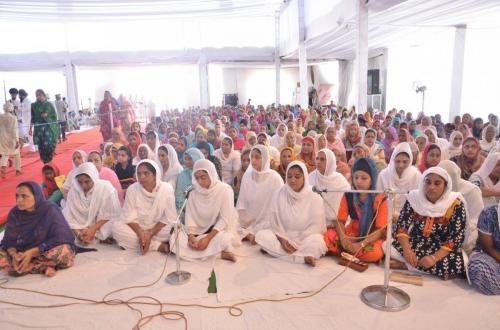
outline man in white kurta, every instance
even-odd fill
[[[205,159],[200,159],[194,164],[192,178],[194,189],[188,197],[186,208],[186,223],[187,234],[183,233],[179,235],[180,254],[181,258],[188,260],[204,259],[213,256],[219,255],[223,258],[235,261],[232,251],[239,243],[239,239],[236,234],[237,214],[233,204],[234,198],[233,189],[225,183],[220,181],[213,163]],[[200,184],[196,178],[197,174],[203,171],[209,178],[209,184],[206,189]]]
[[[120,212],[120,205],[116,191],[110,182],[99,179],[99,174],[93,163],[86,162],[74,169],[74,175],[70,178],[73,180],[72,187],[68,193],[63,213],[70,227],[74,232],[79,242],[85,245],[92,243],[94,239],[105,240],[111,236],[113,224]],[[92,181],[88,185],[88,179]]]
[[[152,160],[147,159],[139,162],[136,168],[136,176],[139,182],[134,183],[128,188],[124,205],[119,220],[114,223],[113,230],[113,237],[117,241],[119,246],[125,249],[140,251],[144,254],[148,251],[144,249],[143,242],[149,240],[149,250],[154,251],[158,251],[162,245],[166,245],[169,241],[172,224],[177,218],[174,193],[172,186],[169,183],[161,181],[161,171],[159,166]],[[154,171],[155,186],[151,192],[146,190],[141,182],[141,178],[137,174],[144,163],[149,164]],[[168,252],[164,248],[162,252]],[[135,231],[132,227],[136,227]]]
[[[1,171],[1,177],[5,176],[5,172],[8,162],[9,156],[14,155],[14,163],[17,174],[20,174],[21,168],[21,164],[20,149],[18,131],[18,124],[16,116],[13,115],[13,104],[8,102],[4,106],[4,114],[0,114],[0,153],[1,157],[0,161]]]

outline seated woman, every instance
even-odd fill
[[[244,174],[248,168],[250,164],[250,155],[251,149],[247,149],[241,152],[241,167],[236,174],[233,185],[234,194],[235,196],[235,202],[237,201],[241,187],[242,179]]]
[[[186,197],[185,192],[191,187],[192,183],[192,172],[194,164],[199,160],[205,158],[201,151],[196,148],[190,148],[185,151],[184,156],[184,168],[182,172],[178,176],[176,181],[175,196],[175,202],[176,208],[179,213],[184,203]]]
[[[462,144],[462,153],[454,157],[450,158],[450,160],[457,164],[461,171],[461,177],[465,180],[469,180],[471,175],[475,172],[479,170],[485,159],[480,153],[480,145],[478,140],[472,137],[467,137],[469,138],[465,138]]]
[[[275,134],[271,137],[270,141],[270,145],[274,147],[279,150],[283,147],[285,146],[286,140],[286,135],[288,132],[288,128],[286,124],[284,123],[279,123],[276,130]]]
[[[444,160],[439,163],[439,167],[444,168],[451,177],[452,187],[452,191],[461,193],[464,198],[464,203],[466,207],[466,214],[467,218],[466,223],[466,230],[464,242],[462,244],[462,248],[466,253],[470,254],[475,246],[478,236],[477,225],[479,216],[484,207],[481,191],[477,186],[472,183],[461,178],[460,168],[455,163],[450,160]]]
[[[130,150],[127,146],[122,146],[118,151],[117,163],[114,168],[114,170],[120,182],[121,187],[125,192],[130,185],[136,182],[135,175],[135,167],[132,163],[132,155]]]
[[[280,162],[276,170],[281,177],[284,183],[286,180],[286,171],[288,167],[288,166],[292,161],[296,160],[296,155],[292,149],[288,147],[286,147],[281,150],[280,155]]]
[[[334,153],[329,149],[321,149],[316,156],[316,170],[309,175],[309,181],[312,186],[322,190],[350,190],[350,184],[344,176],[336,171],[336,159]],[[333,227],[336,219],[343,194],[343,192],[327,192],[322,193],[327,227]]]
[[[130,132],[127,137],[128,144],[128,148],[130,149],[133,158],[137,156],[137,153],[139,145],[142,144],[142,140],[140,135],[136,132]]]
[[[233,142],[230,137],[223,137],[221,144],[221,148],[215,151],[215,156],[220,160],[222,168],[222,181],[232,186],[234,181],[234,178],[237,172],[241,168],[240,152],[234,150]]]
[[[332,150],[335,156],[336,160],[337,168],[336,166],[336,171],[340,173],[350,182],[351,178],[351,167],[347,164],[347,160],[345,151],[344,150],[343,154],[341,149],[334,148],[330,150]]]
[[[207,159],[213,163],[215,167],[220,180],[222,180],[222,165],[220,159],[215,156],[214,155],[214,150],[211,144],[205,141],[202,141],[196,144],[196,148],[200,150],[204,156],[205,159]]]
[[[156,154],[157,156],[157,152],[160,145],[160,141],[158,135],[155,131],[148,131],[146,135],[146,142],[148,146],[155,156]]]
[[[329,228],[325,236],[325,241],[330,252],[335,255],[339,255],[341,251],[345,251],[355,256],[362,261],[367,262],[378,262],[384,255],[382,246],[385,239],[385,233],[387,221],[387,200],[383,194],[352,193],[345,193],[341,201],[336,221],[333,228]],[[357,190],[375,190],[377,179],[377,172],[374,161],[368,158],[361,158],[353,165],[352,172],[352,189]],[[348,217],[350,217],[350,222],[346,225]]]
[[[418,167],[421,173],[422,173],[431,167],[434,167],[438,165],[442,158],[441,155],[441,150],[439,146],[435,144],[431,143],[426,146],[422,155],[421,161]]]
[[[5,230],[5,234],[0,244],[0,270],[14,276],[29,274],[43,274],[47,276],[54,276],[57,270],[72,267],[75,255],[74,236],[65,219],[59,207],[53,203],[45,199],[41,188],[36,182],[23,182],[16,187],[16,206],[9,212]]]
[[[369,128],[371,129],[367,129],[364,135],[363,142],[368,148],[369,150],[370,156],[375,162],[379,161],[383,161],[385,164],[385,159],[384,146],[380,143],[377,140],[377,133],[375,129]]]
[[[275,168],[279,162],[280,153],[278,149],[274,147],[269,144],[269,136],[264,132],[262,132],[257,135],[257,142],[258,144],[266,146],[268,148],[271,161],[271,168]]]
[[[117,192],[120,203],[120,205],[123,205],[124,199],[124,193],[121,186],[120,182],[115,172],[111,169],[103,166],[102,162],[102,158],[100,154],[96,151],[91,151],[88,156],[88,161],[94,164],[99,174],[99,178],[103,180],[109,181],[116,190]]]
[[[500,295],[500,204],[489,206],[480,213],[478,225],[479,235],[475,251],[470,258],[468,265],[468,273],[471,284],[482,293],[488,295]]]
[[[220,254],[221,258],[235,262],[236,258],[232,252],[234,247],[240,243],[236,234],[237,213],[233,205],[234,197],[232,188],[228,185],[220,181],[217,174],[213,163],[206,159],[202,159],[197,161],[194,165],[192,178],[194,189],[190,194],[187,202],[185,222],[187,228],[188,234],[181,233],[179,237],[180,253],[180,257],[189,260],[204,259],[211,256]]]
[[[41,185],[42,190],[45,198],[49,201],[53,202],[60,206],[61,201],[63,198],[63,194],[61,190],[56,182],[56,178],[60,176],[60,170],[55,164],[51,163],[47,163],[42,167],[43,181]]]
[[[450,158],[448,153],[449,143],[446,139],[438,137],[437,132],[435,127],[431,126],[432,127],[429,127],[424,130],[424,134],[427,135],[430,144],[434,144],[438,145],[441,151],[441,159],[439,160],[445,160]]]
[[[137,149],[137,154],[133,159],[132,163],[135,167],[140,161],[148,159],[151,160],[156,161],[156,157],[154,153],[147,144],[140,144]]]
[[[99,179],[99,175],[95,166],[88,162],[81,165],[76,169],[73,184],[73,188],[69,191],[63,213],[70,227],[81,244],[86,245],[93,243],[95,239],[102,241],[106,240],[111,236],[113,222],[118,216],[120,212],[120,205],[117,193],[113,186],[107,181]]]
[[[313,192],[309,183],[308,172],[305,164],[299,161],[294,161],[289,164],[287,171],[287,182],[274,194],[271,205],[270,229],[265,229],[258,232],[255,239],[262,249],[274,257],[280,258],[291,262],[304,263],[315,266],[317,260],[326,253],[327,249],[322,235],[326,232],[325,214],[322,200],[320,196]]]
[[[136,177],[139,180],[128,188],[125,202],[119,220],[114,222],[113,229],[113,237],[117,242],[120,247],[130,250],[139,250],[143,256],[150,250],[166,253],[170,252],[168,242],[170,237],[171,223],[177,219],[177,214],[175,209],[174,192],[171,186],[167,183],[161,181],[161,174],[159,166],[153,161],[149,160],[143,160],[138,165],[136,169]]]
[[[393,268],[407,269],[414,271],[421,271],[438,276],[444,280],[465,276],[465,266],[463,256],[460,250],[465,236],[466,220],[466,210],[465,205],[460,199],[460,193],[452,191],[452,185],[451,178],[445,170],[439,167],[431,167],[423,173],[418,189],[410,191],[406,202],[401,212],[395,228],[396,238],[393,242],[393,247],[391,253]]]
[[[177,178],[179,174],[183,169],[182,165],[178,162],[177,153],[172,145],[161,145],[158,149],[158,159],[161,170],[161,177],[162,181],[170,183],[175,191]]]
[[[391,189],[395,191],[407,192],[418,188],[418,184],[420,181],[421,174],[417,168],[412,165],[413,157],[409,143],[405,142],[397,144],[391,156],[389,167],[381,171],[378,177],[377,186],[377,190],[384,190]],[[401,194],[396,194],[394,200],[394,211],[393,218],[397,219],[406,201],[405,195]]]
[[[449,152],[450,159],[454,157],[458,156],[462,154],[462,148],[463,138],[462,134],[458,131],[453,131],[451,134],[449,139],[450,143],[448,150]]]
[[[300,153],[301,148],[299,144],[297,144],[296,140],[296,136],[297,134],[292,131],[289,131],[286,135],[285,145],[283,146],[281,150],[286,147],[292,149],[293,151],[296,155]],[[302,141],[302,137],[301,136],[300,141]]]
[[[484,128],[483,127],[481,141],[480,139],[481,154],[486,157],[490,151],[496,147],[496,143],[495,136],[497,133],[497,128],[494,126],[490,124]]]
[[[85,162],[87,158],[87,153],[81,150],[77,150],[73,152],[72,157],[72,161],[73,169],[70,171],[65,179],[63,186],[62,192],[63,194],[63,198],[66,198],[68,193],[72,186],[75,171],[76,172],[77,167]]]
[[[255,234],[260,230],[269,228],[269,218],[270,210],[273,194],[283,186],[283,181],[277,172],[270,168],[270,158],[268,150],[265,146],[257,145],[252,148],[251,155],[251,167],[247,170],[243,176],[239,197],[236,206],[239,216],[239,224],[238,233],[242,240],[247,240],[255,245]]]
[[[316,164],[315,159],[317,151],[316,146],[316,141],[312,136],[307,136],[302,139],[302,144],[301,151],[297,158],[300,162],[304,163],[309,173],[310,173],[316,169]]]
[[[257,144],[257,136],[255,132],[251,131],[247,133],[245,137],[245,145],[243,148],[243,150],[250,150],[253,146]]]
[[[493,152],[489,154],[479,170],[471,175],[469,181],[476,185],[481,189],[483,200],[484,206],[497,205],[500,200],[500,152]]]
[[[349,159],[348,164],[351,168],[353,165],[358,159],[363,158],[370,158],[370,154],[369,150],[367,146],[361,143],[356,144],[352,149],[352,154],[350,160]]]

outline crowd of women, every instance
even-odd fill
[[[164,111],[143,129],[137,121],[124,131],[117,122],[101,149],[88,152],[77,150],[72,156],[74,166],[63,182],[56,164],[49,162],[43,168],[44,183],[24,182],[16,190],[17,205],[10,212],[0,252],[0,269],[15,275],[30,273],[55,274],[55,270],[71,266],[77,251],[94,242],[109,243],[144,254],[150,251],[169,252],[173,243],[172,228],[179,215],[186,229],[179,235],[180,257],[189,260],[197,260],[216,255],[236,262],[234,251],[240,244],[258,245],[262,252],[270,256],[313,266],[322,256],[348,253],[365,262],[377,263],[389,252],[392,267],[434,275],[444,279],[465,278],[483,294],[500,294],[500,150],[498,117],[490,114],[487,123],[468,114],[455,118],[453,123],[444,124],[439,115],[429,117],[421,114],[416,118],[410,113],[393,109],[386,114],[371,110],[363,114],[333,106],[314,109],[274,105],[267,108],[247,106],[203,109],[192,108],[182,111]],[[394,238],[391,251],[385,249],[387,219],[394,222]],[[394,210],[388,208],[388,194],[367,193],[366,190],[395,191]]]

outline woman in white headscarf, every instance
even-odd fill
[[[203,259],[216,255],[220,255],[222,259],[229,260],[235,262],[236,258],[233,253],[233,248],[239,244],[239,240],[236,234],[236,227],[238,215],[233,205],[234,199],[234,194],[232,188],[225,183],[220,181],[213,163],[206,159],[200,159],[194,165],[192,175],[193,189],[190,193],[187,201],[185,223],[188,234],[182,233],[179,235],[180,257],[187,260],[192,260]]]
[[[136,166],[136,176],[138,181],[130,186],[127,191],[125,202],[120,216],[120,220],[115,222],[113,229],[113,237],[117,241],[119,246],[125,249],[138,250],[144,255],[150,250],[168,253],[171,224],[176,220],[177,216],[175,205],[175,200],[173,188],[170,184],[161,181],[161,172],[160,168],[154,161],[148,160],[143,160]]]
[[[320,150],[316,155],[316,170],[310,173],[309,180],[310,185],[320,190],[338,190],[345,191],[350,190],[351,187],[349,183],[342,174],[336,172],[336,158],[334,153],[329,149],[325,148]],[[337,216],[341,200],[344,194],[343,192],[322,192],[327,227],[332,227]]]
[[[439,167],[431,167],[422,174],[418,189],[410,191],[405,204],[401,212],[395,227],[396,239],[393,241],[391,255],[394,259],[391,267],[425,272],[439,277],[445,280],[465,276],[465,267],[464,258],[461,252],[461,247],[465,237],[466,219],[466,206],[461,200],[460,193],[452,191],[452,185],[451,178],[445,170]]]
[[[68,193],[72,187],[74,182],[75,173],[77,168],[86,161],[88,156],[86,152],[81,150],[77,150],[73,152],[72,157],[72,162],[73,168],[68,174],[64,182],[63,187],[63,195],[66,200]]]
[[[255,245],[255,234],[260,230],[269,228],[270,224],[271,208],[272,198],[275,192],[279,190],[283,185],[283,181],[278,173],[270,168],[270,158],[268,149],[262,145],[257,145],[252,148],[250,156],[251,164],[243,176],[238,199],[236,206],[239,216],[239,224],[238,233],[243,240],[247,240]]]
[[[286,135],[288,132],[288,128],[286,124],[282,123],[279,123],[275,134],[271,137],[270,141],[270,145],[274,147],[279,150],[286,144]]]
[[[490,151],[496,147],[496,143],[495,136],[497,131],[495,127],[491,124],[483,128],[480,142],[481,152],[485,157],[487,156]]]
[[[156,157],[155,154],[147,144],[143,143],[138,146],[137,151],[137,155],[133,158],[132,165],[137,166],[140,161],[147,159],[151,160],[156,161]]]
[[[384,190],[389,189],[406,193],[411,190],[417,189],[421,175],[420,171],[412,165],[413,159],[413,154],[410,146],[408,142],[402,142],[396,146],[392,154],[388,167],[380,172],[377,182],[377,190]],[[406,194],[396,194],[394,200],[394,212],[393,217],[397,218],[406,200]]]
[[[450,136],[449,141],[450,141],[448,150],[449,152],[449,156],[450,158],[461,155],[462,153],[462,143],[464,138],[463,137],[462,133],[459,131],[453,131]]]
[[[182,172],[183,168],[178,159],[177,153],[172,145],[166,144],[167,145],[162,145],[158,148],[158,152],[157,156],[161,171],[162,176],[161,181],[170,183],[175,191],[177,178],[180,172]]]
[[[85,245],[92,243],[95,238],[103,241],[111,236],[113,224],[120,212],[120,204],[117,193],[111,183],[105,180],[99,179],[99,174],[94,164],[86,162],[74,169],[72,179],[73,181],[72,188],[68,193],[63,211],[64,216],[79,242]]]
[[[481,190],[483,198],[484,206],[497,205],[500,200],[500,152],[493,152],[488,155],[478,171],[474,172],[468,180],[478,186]]]
[[[449,150],[449,144],[447,140],[443,138],[438,137],[436,128],[434,126],[430,126],[423,131],[427,135],[429,143],[433,143],[438,145],[440,147],[441,153],[441,160],[445,160],[450,158],[449,155],[448,148]]]
[[[293,161],[288,165],[286,176],[287,182],[279,191],[274,194],[271,209],[272,216],[271,221],[271,228],[259,231],[256,236],[256,241],[262,249],[274,257],[280,258],[291,262],[304,263],[315,266],[318,259],[326,253],[327,249],[323,236],[326,231],[325,211],[321,197],[313,192],[309,182],[307,169],[301,161]]]
[[[452,191],[461,193],[465,204],[467,213],[466,232],[464,242],[461,247],[469,254],[472,250],[475,247],[478,235],[477,229],[477,225],[480,213],[484,207],[481,191],[477,186],[472,183],[461,178],[461,170],[452,160],[445,160],[440,162],[438,166],[446,170],[449,175],[450,175],[452,184]]]
[[[148,131],[146,135],[146,142],[149,147],[155,156],[156,154],[157,156],[158,149],[160,146],[160,142],[159,135],[154,131]]]
[[[227,136],[222,139],[221,144],[221,148],[216,150],[214,154],[221,162],[222,170],[222,181],[232,186],[234,183],[234,179],[237,173],[241,167],[241,155],[239,151],[234,150],[233,140]]]

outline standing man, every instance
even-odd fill
[[[61,135],[59,137],[59,143],[61,143],[61,139],[62,137],[62,141],[66,141],[66,137],[67,117],[67,103],[61,99],[61,95],[56,93],[55,98],[56,96],[55,104],[57,115],[58,120],[60,127],[60,131]]]
[[[12,103],[8,102],[4,106],[4,110],[5,114],[0,114],[0,156],[1,154],[0,163],[0,178],[5,180],[7,165],[9,160],[9,156],[14,156],[14,163],[17,176],[21,174],[21,161],[19,145],[18,128],[18,124],[16,116],[13,113],[14,108]]]
[[[32,136],[29,135],[29,128],[31,121],[31,101],[27,98],[28,94],[24,89],[19,89],[19,99],[20,105],[16,115],[17,115],[19,126],[19,136],[20,150],[25,143],[29,141],[30,149],[31,152],[36,152],[37,150],[35,145],[34,145]]]
[[[11,99],[7,101],[13,105],[13,114],[17,116],[18,109],[20,105],[20,103],[18,99],[17,100],[18,93],[18,89],[16,88],[11,88],[10,87],[9,92]]]

